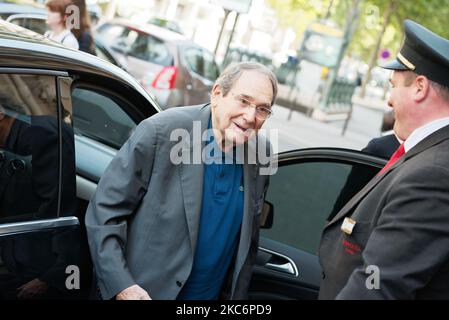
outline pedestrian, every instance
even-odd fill
[[[75,49],[79,49],[79,44],[75,36],[71,31],[71,27],[67,20],[69,16],[70,10],[67,10],[70,5],[72,5],[71,0],[48,0],[45,4],[47,11],[47,25],[49,26],[50,30],[45,33],[44,36],[54,41],[59,42],[68,47]]]

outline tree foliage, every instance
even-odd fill
[[[396,2],[396,7],[381,38],[380,48],[388,48],[392,53],[396,53],[403,41],[403,19],[412,19],[444,37],[449,38],[449,28],[447,28],[447,21],[449,17],[449,0],[363,0],[357,29],[352,38],[348,52],[367,62],[370,58],[373,50],[376,46],[384,21],[384,13],[392,2]],[[275,9],[282,27],[292,27],[298,35],[296,47],[298,47],[302,35],[308,24],[325,16],[331,0],[268,0],[269,5]],[[343,29],[346,15],[352,2],[351,0],[333,0],[330,18]]]

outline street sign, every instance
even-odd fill
[[[321,23],[316,22],[311,24],[305,31],[302,43],[299,49],[299,55],[301,59],[307,60],[322,66],[330,68],[334,67],[336,65],[340,49],[343,43],[343,33],[340,29]]]
[[[212,2],[220,4],[225,10],[234,11],[241,14],[247,14],[251,5],[251,0],[215,0]]]

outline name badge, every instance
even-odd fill
[[[356,224],[356,221],[350,218],[346,217],[343,222],[341,228],[341,230],[345,233],[349,235],[352,234],[354,228]]]

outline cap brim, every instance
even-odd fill
[[[379,66],[382,68],[392,70],[410,70],[409,68],[396,59],[393,60],[388,62],[387,62]]]

